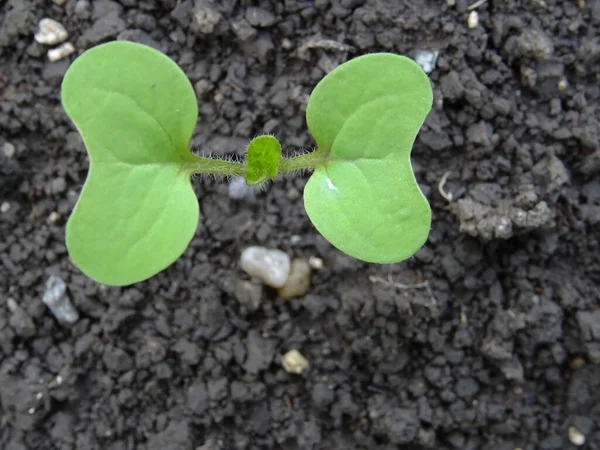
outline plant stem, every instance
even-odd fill
[[[304,169],[312,169],[324,163],[328,160],[326,151],[320,148],[312,152],[298,156],[282,159],[277,170],[281,173]]]
[[[245,163],[202,157],[195,157],[191,163],[191,172],[195,174],[208,174],[246,177],[246,167]],[[328,159],[327,151],[323,150],[319,148],[313,152],[289,158],[285,158],[281,160],[278,168],[279,173],[291,172],[304,169],[312,169],[326,162]]]
[[[246,170],[245,165],[242,163],[222,160],[202,157],[196,157],[193,163],[193,173],[198,174],[207,174],[222,175],[239,176],[244,177]]]

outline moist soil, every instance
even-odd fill
[[[600,0],[491,0],[476,3],[477,24],[466,0],[417,2],[406,0],[159,0],[53,0],[7,0],[0,5],[0,371],[0,448],[8,450],[41,449],[171,450],[260,449],[412,449],[559,450],[580,448],[600,450],[600,107]],[[152,279],[126,288],[107,288],[86,278],[70,263],[64,241],[64,225],[86,178],[88,162],[82,142],[60,105],[60,82],[73,58],[87,48],[114,39],[139,41],[164,51],[184,69],[198,93],[199,121],[191,145],[195,151],[229,157],[242,155],[250,137],[274,132],[290,155],[313,146],[303,117],[309,93],[324,74],[353,56],[384,50],[417,58],[422,51],[439,53],[431,77],[435,95],[434,107],[414,146],[412,160],[419,181],[433,208],[433,224],[427,244],[409,261],[392,265],[367,264],[343,255],[319,236],[305,215],[301,196],[308,174],[285,177],[245,201],[230,199],[226,180],[200,179],[193,181],[203,214],[195,237],[179,261]],[[244,275],[238,264],[241,251],[250,244],[282,249],[292,256],[323,259],[323,269],[314,271],[310,291],[289,302]],[[46,47],[33,40],[37,24],[45,16],[63,23],[78,53],[49,63]],[[41,300],[50,275],[61,277],[81,318],[71,327],[60,325]],[[299,375],[285,372],[279,359],[289,349],[298,349],[310,361],[310,369]]]

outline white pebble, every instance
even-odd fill
[[[309,259],[309,264],[312,269],[316,270],[320,270],[324,267],[324,263],[322,259],[318,257],[312,255]]]
[[[281,361],[284,369],[289,373],[301,374],[304,371],[309,368],[309,363],[307,359],[297,350],[293,349],[284,354]]]
[[[311,268],[307,261],[299,258],[296,258],[292,261],[289,275],[283,287],[278,290],[278,295],[283,299],[290,299],[303,296],[308,292],[311,282]]]
[[[568,428],[568,434],[570,442],[577,446],[581,446],[585,444],[586,440],[584,435],[576,427],[572,426]]]
[[[73,44],[69,42],[66,42],[61,45],[53,49],[48,50],[47,55],[48,59],[52,62],[58,61],[74,53],[76,50]]]
[[[9,202],[5,201],[0,206],[0,213],[4,213],[8,212],[11,208],[11,204]]]
[[[248,185],[243,177],[235,177],[229,182],[228,189],[228,194],[229,198],[236,200],[241,200],[254,197],[254,192],[251,186]]]
[[[42,301],[50,310],[57,320],[61,323],[70,325],[73,324],[79,320],[79,314],[71,302],[66,292],[66,286],[64,282],[60,277],[52,275],[49,278],[46,283],[46,290],[44,293]]]
[[[276,288],[281,288],[285,283],[289,276],[291,267],[290,258],[287,254],[280,250],[254,246],[245,249],[242,253],[240,261],[241,268],[250,275],[260,279],[266,285]]]
[[[472,29],[477,27],[479,23],[479,17],[478,12],[474,10],[469,14],[467,22],[468,26],[468,27]]]
[[[284,38],[281,43],[281,47],[286,50],[287,50],[291,49],[293,45],[291,41],[288,38]]]
[[[8,158],[12,158],[14,155],[16,150],[14,145],[8,142],[5,142],[2,146],[2,151],[5,155]]]
[[[68,37],[68,33],[62,24],[52,19],[44,18],[39,23],[37,32],[34,37],[38,43],[48,45],[55,45],[64,42]]]
[[[419,50],[415,52],[415,62],[417,62],[427,74],[431,73],[435,68],[437,60],[439,53],[438,51],[426,50]]]
[[[53,224],[55,224],[60,221],[61,217],[62,217],[61,214],[55,211],[54,211],[52,212],[51,212],[48,218],[48,221]]]
[[[568,81],[564,78],[561,78],[558,83],[558,89],[561,91],[563,91],[567,89],[569,85]]]
[[[10,297],[9,297],[7,301],[7,308],[8,308],[10,312],[14,313],[19,307],[17,303],[14,298]]]

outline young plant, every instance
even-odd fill
[[[66,227],[66,244],[73,262],[90,278],[107,285],[127,285],[146,279],[166,268],[184,252],[195,232],[199,219],[199,206],[189,178],[194,174],[215,174],[245,177],[247,184],[256,184],[282,173],[304,169],[315,169],[304,189],[304,205],[310,219],[320,233],[338,249],[358,259],[376,263],[393,263],[407,259],[423,245],[430,230],[431,210],[416,182],[410,163],[410,154],[416,135],[432,105],[432,90],[427,76],[417,64],[405,57],[384,53],[361,56],[339,66],[320,81],[310,96],[306,115],[308,126],[318,146],[314,152],[290,158],[282,158],[280,143],[273,136],[259,136],[249,143],[245,162],[236,162],[195,156],[188,147],[197,119],[197,104],[193,88],[182,70],[164,54],[143,45],[121,41],[99,45],[85,52],[70,66],[62,85],[62,104],[81,134],[89,154],[90,164],[87,180]]]

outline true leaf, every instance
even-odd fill
[[[194,158],[187,147],[197,119],[197,106],[194,91],[185,75],[174,62],[160,52],[138,44],[123,41],[104,44],[88,50],[73,63],[65,75],[62,87],[62,103],[67,113],[76,125],[88,150],[90,161],[89,173],[78,202],[67,224],[66,243],[72,260],[89,277],[108,285],[125,285],[146,279],[168,266],[183,253],[195,232],[199,217],[198,203],[190,182]]]
[[[430,230],[431,212],[428,203],[417,185],[410,161],[410,153],[417,134],[432,106],[432,91],[429,80],[421,68],[410,59],[398,55],[380,53],[362,56],[340,66],[327,75],[316,87],[310,97],[307,109],[307,123],[322,153],[326,155],[326,162],[318,166],[305,187],[304,200],[307,213],[318,231],[335,246],[352,256],[369,262],[392,263],[407,259],[423,245]]]
[[[246,174],[245,179],[248,185],[255,185],[267,179],[277,177],[279,163],[281,160],[281,145],[275,137],[268,135],[263,135],[253,139],[247,149],[246,164]]]

